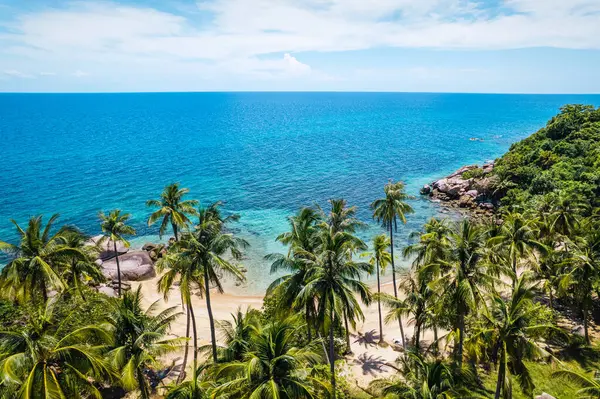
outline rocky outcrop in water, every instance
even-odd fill
[[[491,173],[495,163],[491,161],[485,163],[483,166],[473,165],[464,166],[453,173],[443,178],[424,186],[421,190],[421,195],[428,195],[433,201],[443,203],[450,206],[466,209],[470,209],[480,213],[485,213],[493,211],[494,207],[492,199],[493,186],[497,180]]]

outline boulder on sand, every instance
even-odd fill
[[[99,235],[91,238],[86,244],[93,246],[97,246],[100,248],[100,252],[98,258],[103,261],[113,258],[118,254],[121,255],[127,253],[130,249],[121,242],[117,242],[116,249],[117,249],[117,253],[115,253],[114,247],[114,242],[108,238],[103,240],[102,241],[103,235]]]
[[[119,260],[121,275],[121,279],[124,281],[136,281],[148,279],[156,276],[156,274],[152,260],[147,251],[132,251],[119,256]],[[114,258],[103,262],[102,267],[103,274],[109,279],[118,279],[116,258]]]

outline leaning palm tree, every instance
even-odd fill
[[[211,285],[215,287],[220,294],[224,292],[220,275],[225,272],[239,281],[244,281],[244,276],[239,267],[227,259],[239,260],[242,256],[241,249],[247,246],[247,242],[229,233],[224,232],[224,219],[220,217],[218,206],[213,205],[206,208],[201,208],[199,212],[199,223],[193,232],[183,234],[181,240],[173,245],[175,251],[179,251],[181,257],[189,263],[193,269],[201,275],[204,280],[204,294],[206,301],[211,333],[213,361],[218,362],[215,326],[212,310],[210,293]]]
[[[326,392],[328,387],[319,379],[312,376],[310,372],[310,367],[318,363],[321,359],[311,345],[304,347],[298,347],[294,345],[295,337],[299,327],[292,320],[275,321],[255,332],[252,336],[249,350],[242,360],[233,361],[217,365],[210,373],[218,383],[218,387],[214,390],[213,397],[226,398],[241,398],[288,399],[313,398],[322,397],[319,392]]]
[[[495,399],[512,397],[512,380],[511,375],[517,376],[522,390],[530,397],[535,387],[525,361],[531,360],[550,355],[537,343],[543,332],[557,329],[550,324],[537,323],[542,305],[533,303],[537,290],[537,285],[531,283],[529,274],[523,274],[515,283],[510,299],[506,300],[496,294],[492,294],[489,305],[489,310],[482,313],[484,326],[473,335],[489,335],[490,350],[493,354],[491,359],[498,366],[498,371],[495,395]]]
[[[379,342],[384,343],[383,324],[381,306],[381,290],[380,275],[384,274],[387,266],[391,263],[391,257],[390,252],[387,251],[390,245],[390,241],[385,234],[381,234],[374,237],[373,242],[373,251],[369,254],[363,254],[371,257],[369,261],[372,266],[375,265],[375,268],[377,280],[377,295],[378,309],[379,331],[380,335]]]
[[[182,343],[181,338],[171,339],[166,338],[171,325],[179,315],[173,306],[155,314],[158,301],[153,303],[146,311],[142,307],[142,301],[141,286],[136,291],[124,293],[123,297],[114,299],[113,308],[109,316],[109,322],[112,327],[113,347],[107,355],[111,366],[121,374],[120,379],[125,389],[130,390],[138,389],[143,399],[149,399],[151,388],[146,373],[150,366],[156,366],[160,356],[179,348]]]
[[[582,388],[577,393],[577,397],[583,399],[596,399],[600,397],[600,375],[598,371],[594,371],[592,376],[570,370],[560,370],[552,374],[552,377],[559,378],[567,382],[580,386]]]
[[[157,283],[158,291],[162,293],[166,301],[173,286],[178,286],[183,307],[186,313],[186,343],[183,360],[182,371],[177,379],[180,383],[185,377],[186,368],[189,350],[190,326],[192,327],[193,335],[194,365],[193,370],[196,370],[197,366],[198,348],[197,343],[198,341],[196,319],[192,303],[192,291],[196,290],[200,292],[204,292],[204,286],[201,275],[191,262],[177,251],[176,247],[171,246],[168,253],[164,255],[157,261],[155,265],[158,272],[163,273]]]
[[[147,200],[146,206],[160,208],[152,213],[148,220],[148,226],[152,225],[160,219],[162,220],[159,232],[160,237],[165,234],[168,225],[170,224],[176,241],[180,238],[178,234],[180,228],[184,228],[191,223],[187,215],[196,216],[197,212],[195,208],[198,204],[198,200],[183,200],[184,196],[189,193],[189,189],[179,187],[179,183],[172,183],[164,188],[159,200]]]
[[[361,273],[370,271],[372,267],[367,263],[353,261],[352,257],[357,248],[357,238],[351,234],[343,231],[334,232],[334,228],[324,224],[321,229],[318,256],[311,267],[307,283],[298,297],[303,301],[315,298],[317,305],[317,319],[322,327],[329,329],[329,356],[332,391],[335,398],[335,365],[334,334],[335,324],[344,316],[351,320],[365,319],[355,293],[366,305],[370,302],[371,294],[367,285],[360,281]]]
[[[0,331],[0,396],[28,399],[44,398],[51,399],[82,397],[101,397],[96,383],[111,379],[111,374],[103,359],[103,353],[111,341],[110,336],[101,326],[89,325],[67,332],[62,329],[63,324],[68,323],[70,314],[67,319],[57,320],[55,313],[55,301],[49,300],[44,307],[36,311],[28,320],[26,325],[17,331]]]
[[[59,265],[69,259],[80,259],[81,253],[66,245],[65,233],[71,229],[64,227],[54,234],[50,233],[54,224],[58,217],[56,213],[48,221],[44,227],[42,216],[32,217],[29,221],[28,226],[24,229],[13,220],[20,238],[19,243],[15,245],[0,241],[0,251],[7,253],[12,258],[2,270],[0,277],[0,286],[4,294],[13,299],[19,299],[24,301],[35,300],[41,295],[43,303],[47,303],[49,290],[61,290],[65,288],[65,284],[60,275]]]
[[[390,182],[384,186],[385,197],[374,201],[371,205],[373,212],[373,218],[383,225],[389,232],[392,274],[394,290],[394,295],[397,299],[397,288],[395,264],[394,259],[394,244],[393,237],[394,231],[397,231],[397,225],[398,219],[405,224],[406,222],[406,215],[414,212],[412,208],[406,201],[409,197],[405,192],[404,185],[402,182]],[[402,322],[403,321],[399,320],[399,325],[403,347],[406,348],[405,337]]]
[[[108,240],[113,243],[117,268],[118,286],[118,295],[121,296],[121,278],[119,258],[119,254],[117,248],[117,242],[120,242],[128,248],[130,244],[124,236],[136,234],[135,229],[127,224],[127,223],[131,216],[130,214],[122,214],[120,209],[110,211],[108,215],[102,212],[99,213],[99,217],[101,221],[101,228],[104,235],[99,242],[100,246],[104,241]]]

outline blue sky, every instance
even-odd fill
[[[162,0],[96,1],[0,0],[0,91],[11,92],[29,91],[40,92],[300,90],[558,93],[600,93],[600,0],[232,0],[170,1]]]

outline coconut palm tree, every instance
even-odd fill
[[[25,326],[17,331],[0,331],[0,396],[5,397],[17,397],[27,399],[43,398],[54,399],[77,397],[101,397],[97,387],[98,382],[110,379],[111,375],[103,359],[103,352],[110,342],[110,335],[101,326],[91,325],[78,328],[68,332],[61,328],[63,324],[68,323],[69,319],[57,320],[54,311],[56,302],[51,300],[29,317]]]
[[[131,216],[130,214],[122,214],[120,210],[116,209],[109,212],[108,215],[102,212],[99,213],[99,217],[101,221],[101,228],[104,235],[99,242],[100,245],[107,240],[113,243],[117,268],[118,286],[118,296],[121,297],[121,278],[119,258],[119,254],[117,250],[117,243],[120,242],[126,247],[130,245],[125,236],[136,234],[135,229],[127,224]]]
[[[525,361],[550,355],[541,348],[538,339],[542,333],[555,328],[550,324],[537,323],[541,305],[533,303],[537,288],[536,284],[530,283],[530,274],[523,274],[515,283],[510,299],[505,301],[501,296],[494,294],[490,297],[489,310],[482,312],[484,326],[475,335],[488,335],[491,349],[493,362],[497,364],[498,372],[495,394],[495,399],[512,397],[512,380],[511,375],[517,376],[521,388],[527,395],[531,396],[534,386],[533,382]]]
[[[210,373],[220,383],[212,395],[222,398],[238,398],[293,399],[322,397],[318,392],[327,390],[327,386],[318,379],[312,376],[309,371],[310,366],[318,363],[322,359],[313,349],[311,345],[304,347],[298,347],[294,345],[295,335],[301,327],[295,326],[293,321],[284,320],[274,322],[263,327],[252,334],[249,350],[242,361],[233,361],[217,365]]]
[[[562,379],[566,381],[580,386],[581,388],[577,393],[577,397],[583,399],[596,399],[600,397],[600,375],[598,371],[594,371],[592,376],[570,370],[560,370],[552,374],[553,377]]]
[[[165,234],[168,224],[172,224],[171,225],[176,242],[179,238],[178,231],[191,223],[187,215],[196,216],[197,212],[195,208],[198,204],[198,200],[183,200],[184,196],[189,193],[189,189],[185,188],[180,188],[179,183],[172,183],[164,188],[159,200],[147,200],[146,206],[160,208],[152,213],[148,220],[148,226],[152,225],[160,219],[162,220],[159,232],[160,237]]]
[[[108,354],[108,358],[112,367],[120,372],[123,387],[128,390],[138,389],[143,399],[149,399],[151,388],[145,373],[149,368],[158,364],[159,357],[180,347],[183,342],[181,338],[171,339],[166,338],[171,325],[180,314],[176,313],[175,307],[168,308],[154,315],[158,301],[153,303],[146,311],[142,307],[142,301],[141,286],[136,291],[124,293],[123,297],[114,299],[112,312],[109,316],[109,322],[112,327],[113,342],[112,347]]]
[[[256,310],[248,308],[244,313],[240,306],[232,315],[233,323],[229,321],[218,321],[217,323],[222,339],[224,345],[219,348],[219,357],[222,362],[242,361],[250,350],[251,341],[254,334],[260,331],[261,326],[260,321],[260,312]]]
[[[58,214],[54,214],[48,221],[44,227],[42,216],[32,217],[29,221],[28,226],[24,229],[13,220],[20,238],[19,244],[15,245],[0,241],[0,251],[7,253],[12,258],[2,270],[0,277],[0,285],[4,294],[13,299],[19,299],[26,302],[31,300],[36,301],[40,294],[45,304],[47,302],[49,290],[63,290],[66,286],[60,275],[59,265],[69,259],[81,259],[82,253],[66,245],[65,233],[71,228],[64,227],[52,235],[52,228],[58,218]]]
[[[531,254],[534,249],[541,253],[545,253],[547,249],[541,242],[537,240],[538,235],[537,228],[537,220],[525,218],[522,214],[513,212],[508,214],[504,219],[499,235],[489,240],[490,245],[497,250],[504,251],[512,267],[512,277],[515,282],[517,278],[517,268],[519,260]]]
[[[381,306],[381,290],[380,275],[384,274],[387,267],[391,262],[391,254],[387,250],[390,245],[390,241],[384,233],[373,237],[373,251],[369,254],[363,254],[370,256],[370,264],[375,267],[377,279],[377,295],[378,309],[379,331],[380,335],[379,342],[384,343],[383,324]]]
[[[98,283],[105,281],[105,278],[100,268],[95,262],[99,252],[99,248],[93,245],[89,245],[89,237],[78,230],[74,229],[63,234],[64,245],[73,250],[73,255],[64,261],[62,265],[62,277],[68,286],[73,289],[85,300],[84,290],[82,286],[84,281],[91,281]]]
[[[180,241],[175,243],[173,247],[204,279],[204,294],[206,301],[211,333],[213,360],[216,364],[218,360],[214,318],[212,312],[210,292],[211,285],[215,287],[220,294],[224,292],[220,275],[225,272],[239,281],[244,281],[244,276],[239,267],[226,258],[230,257],[234,260],[241,260],[242,254],[241,249],[247,247],[247,242],[229,233],[224,233],[224,224],[229,219],[224,219],[220,216],[219,207],[220,202],[205,208],[201,208],[199,212],[199,223],[193,232],[183,234]]]
[[[409,197],[405,192],[404,185],[402,182],[395,182],[390,181],[384,188],[385,197],[374,201],[371,205],[373,212],[373,218],[389,231],[392,274],[394,289],[394,296],[398,298],[397,291],[396,272],[394,258],[394,247],[393,234],[397,229],[397,222],[399,220],[406,225],[406,215],[414,212],[412,208],[406,201]],[[403,321],[399,320],[399,325],[403,347],[406,348],[405,337],[402,322]]]
[[[592,291],[595,284],[599,281],[600,275],[600,232],[596,229],[590,229],[587,235],[579,240],[576,244],[570,257],[563,262],[563,272],[559,277],[559,293],[564,294],[571,291],[581,306],[583,315],[584,335],[587,344],[590,344],[589,331],[589,314],[592,304]]]
[[[200,273],[188,259],[182,256],[177,252],[177,248],[172,246],[167,254],[158,259],[155,265],[158,272],[162,274],[157,284],[158,291],[162,293],[166,301],[173,286],[178,286],[183,307],[186,313],[186,343],[182,367],[182,372],[177,379],[180,383],[185,376],[187,361],[189,350],[190,326],[192,327],[193,335],[194,365],[193,370],[196,370],[197,366],[198,348],[197,343],[198,341],[196,319],[191,299],[193,289],[203,293],[205,287]]]
[[[431,360],[413,352],[409,352],[407,356],[401,358],[401,369],[403,378],[394,380],[385,379],[381,380],[374,380],[371,384],[372,388],[380,393],[380,397],[387,399],[430,399],[479,397],[462,386],[461,382],[469,377],[464,371],[458,372],[454,370],[440,359]]]
[[[287,311],[292,308],[298,311],[304,311],[308,340],[312,340],[311,326],[313,325],[312,317],[315,313],[314,302],[309,300],[305,303],[298,301],[299,294],[305,285],[311,261],[316,258],[316,250],[318,243],[318,224],[321,219],[317,211],[312,208],[304,207],[296,215],[289,217],[290,231],[280,234],[276,240],[289,247],[286,255],[276,253],[267,255],[265,259],[271,262],[271,273],[277,273],[281,271],[288,271],[286,275],[280,277],[273,281],[267,290],[267,295],[275,295],[278,299],[278,305]]]
[[[419,274],[438,276],[431,284],[434,289],[454,311],[453,331],[458,342],[454,346],[455,361],[462,366],[464,340],[465,336],[465,317],[482,302],[484,292],[499,281],[488,273],[486,268],[480,260],[482,256],[484,241],[484,229],[467,219],[464,219],[453,227],[450,238],[450,252],[447,260],[427,265],[420,269]]]
[[[371,267],[366,263],[353,261],[352,257],[357,249],[357,238],[351,234],[343,231],[334,232],[334,228],[324,224],[321,229],[318,256],[311,268],[307,283],[300,294],[300,299],[304,301],[314,298],[317,304],[317,319],[322,327],[329,327],[329,355],[332,391],[335,398],[335,365],[334,330],[335,322],[346,316],[349,320],[365,319],[355,294],[359,296],[364,303],[369,304],[371,297],[370,291],[367,285],[360,281],[361,273],[370,271]]]

